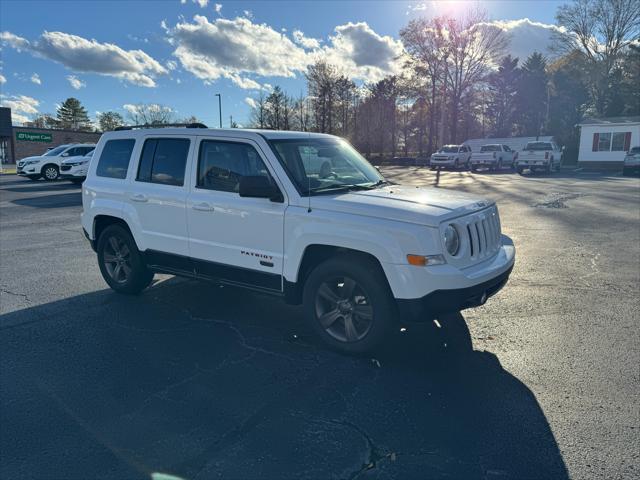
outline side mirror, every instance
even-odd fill
[[[274,202],[280,203],[284,201],[284,197],[277,186],[271,182],[269,178],[265,176],[244,176],[240,178],[239,189],[239,193],[240,197],[255,198],[267,198]]]
[[[69,155],[69,153],[67,152],[63,153],[62,152],[61,157],[68,157]]]

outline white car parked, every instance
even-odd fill
[[[516,166],[518,174],[522,174],[525,169],[532,171],[540,171],[551,174],[554,171],[559,171],[562,163],[563,151],[555,142],[537,141],[526,143],[523,151],[516,154]]]
[[[83,156],[69,157],[61,162],[60,171],[60,178],[69,180],[74,183],[80,184],[85,180],[90,162],[93,155],[94,149]]]
[[[344,352],[361,353],[377,347],[406,320],[429,321],[437,317],[445,330],[463,328],[464,320],[458,311],[482,304],[505,285],[515,262],[514,243],[502,233],[496,205],[491,201],[443,189],[393,185],[345,141],[331,135],[296,132],[194,128],[129,128],[103,134],[99,142],[82,188],[83,210],[81,217],[84,232],[97,253],[99,267],[106,282],[117,292],[135,295],[150,285],[156,271],[244,287],[283,297],[289,304],[304,304],[307,320],[325,343]]]
[[[70,157],[82,156],[95,148],[96,144],[68,144],[66,145],[61,145],[50,150],[40,156],[27,157],[20,160],[17,165],[17,173],[18,175],[27,177],[32,180],[37,180],[42,177],[48,181],[53,181],[58,179],[60,175],[60,168],[63,160]]]
[[[469,162],[471,155],[471,148],[465,145],[445,145],[435,153],[431,155],[430,164],[431,169],[439,167],[456,168],[454,169],[463,168],[469,168]]]
[[[515,153],[509,146],[500,144],[489,144],[481,146],[480,152],[471,153],[470,166],[472,173],[483,167],[488,168],[491,170],[500,170],[505,166],[512,168],[514,167],[514,159]]]

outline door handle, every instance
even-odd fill
[[[202,211],[214,211],[214,207],[208,203],[204,202],[199,203],[195,204],[191,207],[195,210]]]
[[[143,194],[135,194],[130,197],[131,199],[132,200],[138,202],[147,202],[148,200],[148,198]]]

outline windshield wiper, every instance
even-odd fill
[[[391,183],[383,179],[371,184],[332,184],[314,189],[310,191],[311,194],[338,191],[342,190],[351,191],[371,190],[383,185]]]

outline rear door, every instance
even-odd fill
[[[208,137],[197,137],[196,156],[191,182],[192,188],[187,201],[187,215],[190,240],[190,249],[196,271],[199,275],[242,285],[277,291],[282,289],[284,238],[284,216],[287,204],[285,191],[277,181],[258,145],[251,140]],[[275,202],[265,198],[252,198],[240,197],[238,192],[240,179],[245,175],[256,176],[266,176],[279,187],[286,199],[282,202]]]
[[[195,137],[172,135],[144,137],[136,168],[130,185],[128,202],[139,228],[148,263],[172,270],[192,270],[189,260],[189,251],[186,212],[186,202],[190,169],[189,159],[194,147]]]

